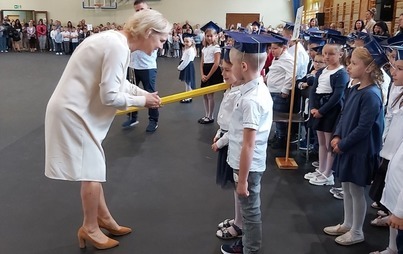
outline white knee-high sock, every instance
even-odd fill
[[[208,111],[209,107],[208,106],[209,104],[208,99],[208,95],[203,95],[203,102],[205,111],[205,115],[206,117],[210,116],[208,115]]]
[[[325,170],[327,165],[327,155],[326,144],[326,139],[323,131],[317,131],[317,134],[319,146],[319,170],[322,174]]]
[[[344,214],[344,221],[342,225],[342,226],[346,228],[350,228],[352,227],[353,219],[353,204],[352,197],[350,191],[350,187],[348,182],[342,182],[341,185],[342,185],[343,193]]]
[[[350,187],[350,192],[352,196],[353,206],[353,222],[351,230],[352,233],[356,235],[363,235],[363,230],[362,230],[365,218],[367,206],[365,198],[365,191],[364,187],[357,185],[353,183],[349,183]]]
[[[215,118],[213,117],[215,104],[214,99],[214,94],[212,93],[207,95],[208,99],[208,117],[211,119]]]
[[[391,227],[388,228],[390,229],[389,236],[389,244],[388,248],[396,253],[397,253],[398,249],[397,251],[397,246],[396,242],[397,234],[398,233],[397,229],[395,229]]]
[[[327,177],[331,176],[332,174],[332,167],[334,159],[334,158],[332,155],[332,148],[330,144],[333,136],[333,133],[330,133],[324,132],[326,149],[326,165],[324,169],[323,174]]]

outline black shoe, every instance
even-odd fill
[[[242,242],[241,240],[237,240],[237,241],[230,245],[231,244],[227,244],[221,245],[221,252],[224,254],[242,254],[243,252],[243,247]]]
[[[274,142],[270,144],[270,145],[272,149],[279,149],[286,148],[286,146],[287,142],[285,137],[277,137],[276,140],[272,141]]]
[[[146,129],[146,132],[150,132],[151,133],[155,132],[158,127],[158,123],[156,121],[152,120],[150,120],[148,125]]]

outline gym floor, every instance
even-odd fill
[[[121,224],[135,229],[132,234],[118,238],[120,246],[101,253],[176,254],[188,253],[203,254],[220,254],[220,244],[227,242],[216,238],[217,224],[224,219],[233,217],[234,211],[233,190],[224,190],[215,184],[216,155],[211,149],[212,139],[218,127],[216,123],[208,125],[200,125],[196,121],[204,115],[203,102],[200,96],[188,104],[177,103],[166,105],[160,110],[159,128],[152,134],[144,132],[148,122],[147,111],[139,112],[139,124],[132,129],[122,130],[121,123],[126,119],[124,115],[116,118],[104,143],[107,160],[107,182],[103,185],[108,205],[116,220]],[[0,53],[0,181],[0,254],[53,254],[96,253],[101,252],[90,246],[83,250],[79,249],[76,233],[82,222],[82,214],[80,198],[80,183],[51,180],[44,177],[44,118],[46,105],[61,75],[69,57],[45,53]],[[262,203],[264,253],[276,254],[285,253],[311,254],[368,253],[372,251],[385,249],[388,241],[388,229],[371,226],[369,221],[376,217],[376,211],[369,206],[364,227],[366,242],[349,247],[339,246],[334,242],[334,238],[323,233],[323,227],[340,223],[343,219],[343,202],[333,198],[329,191],[330,187],[312,186],[302,176],[314,168],[291,146],[291,156],[299,165],[298,170],[280,170],[275,163],[275,157],[284,155],[284,151],[268,149],[267,169],[262,181],[261,199]],[[159,58],[157,87],[161,96],[172,94],[184,91],[184,84],[178,80],[179,73],[176,68],[180,60],[171,58]],[[217,110],[222,97],[222,91],[215,95]],[[199,78],[199,60],[195,59],[196,73]]]

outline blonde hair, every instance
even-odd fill
[[[245,62],[248,66],[251,71],[255,72],[259,72],[263,69],[265,62],[267,58],[267,54],[266,52],[258,53],[245,53],[240,51],[235,48],[231,48],[231,52],[233,51],[234,52],[233,57],[234,55],[234,59],[229,60],[233,63],[237,61],[238,62]]]
[[[162,14],[157,11],[149,9],[145,9],[135,13],[128,19],[123,28],[124,31],[129,33],[133,38],[147,37],[147,33],[151,30],[151,32],[162,34],[168,34],[172,28],[172,24],[165,18],[164,18]]]
[[[368,67],[372,66],[373,68],[370,74],[371,78],[378,86],[384,82],[383,75],[383,74],[379,66],[377,65],[369,51],[366,48],[362,47],[357,47],[359,48],[355,48],[352,54],[363,61],[364,64]]]

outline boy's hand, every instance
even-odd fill
[[[392,214],[389,219],[388,223],[390,227],[401,230],[403,230],[403,219],[395,216],[395,215]]]
[[[236,190],[238,195],[242,197],[248,197],[249,195],[248,187],[248,183],[247,182],[243,183],[238,182]]]

